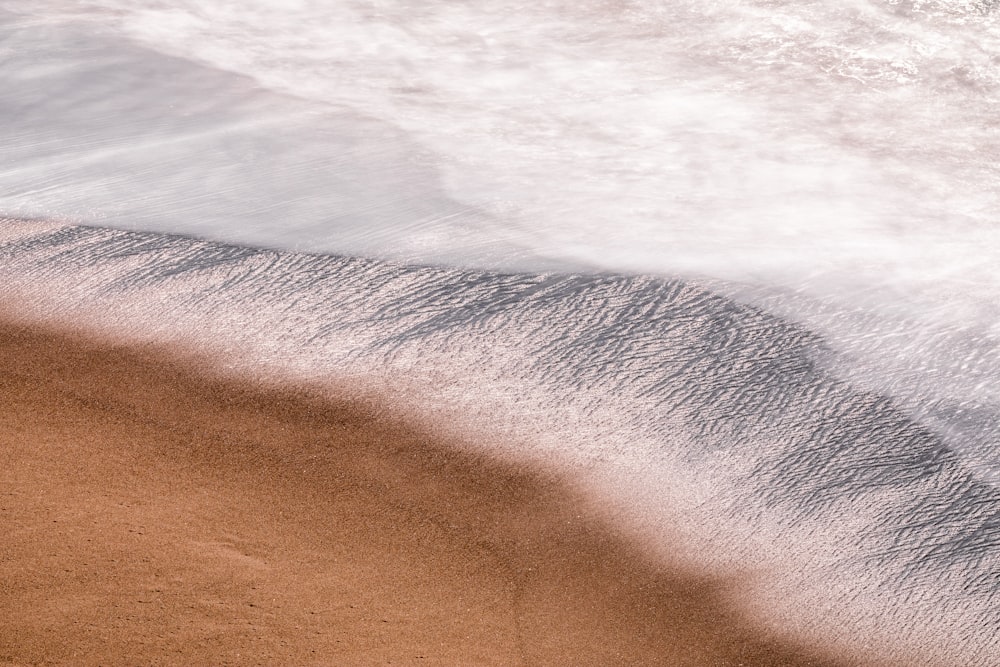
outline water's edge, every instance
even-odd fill
[[[990,664],[998,653],[998,546],[1000,538],[1000,492],[976,479],[958,455],[882,396],[856,390],[825,372],[814,360],[823,352],[823,340],[800,327],[682,281],[609,275],[515,274],[404,266],[375,260],[271,251],[163,235],[37,222],[6,221],[0,239],[3,308],[29,318],[54,322],[75,321],[128,340],[178,343],[215,356],[221,369],[264,376],[294,377],[317,383],[351,381],[456,432],[481,434],[477,441],[492,454],[557,464],[607,500],[608,508],[655,552],[674,511],[685,515],[685,545],[671,544],[720,568],[738,565],[760,575],[744,601],[795,634],[902,659],[914,656],[947,664]]]

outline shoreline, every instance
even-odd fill
[[[4,548],[0,611],[0,659],[11,663],[324,664],[536,664],[835,665],[826,652],[767,637],[725,601],[736,581],[719,581],[687,568],[656,567],[593,512],[572,485],[545,471],[470,455],[457,445],[400,420],[383,418],[354,403],[212,377],[162,350],[132,348],[46,328],[0,323],[0,387],[7,413],[2,424],[5,523],[12,538]]]

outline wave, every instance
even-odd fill
[[[991,99],[998,87],[991,61],[997,42],[996,15],[971,2],[858,2],[833,10],[811,3],[635,3],[630,14],[573,6],[553,17],[550,6],[502,14],[432,2],[414,17],[399,7],[380,15],[304,3],[290,9],[263,1],[244,6],[116,3],[7,3],[0,15],[0,48],[6,55],[0,140],[9,159],[0,172],[0,209],[5,215],[50,217],[125,229],[187,234],[231,243],[504,271],[568,271],[685,277],[815,331],[826,340],[825,369],[853,385],[887,397],[975,465],[979,480],[1000,481],[1000,333],[998,321],[996,164]],[[387,31],[403,40],[374,54],[351,39],[379,45]]]
[[[684,551],[701,565],[758,573],[745,601],[781,628],[916,663],[992,664],[998,652],[1000,424],[996,195],[998,155],[994,123],[1000,29],[992,2],[855,0],[845,3],[663,2],[460,5],[431,1],[418,8],[382,4],[160,2],[12,2],[0,12],[0,53],[5,55],[0,209],[7,215],[89,223],[0,220],[0,299],[14,316],[104,331],[124,340],[181,345],[219,373],[333,386],[470,439],[494,456],[555,464],[597,495],[616,523],[657,553]]]

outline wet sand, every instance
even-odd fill
[[[322,397],[300,390],[269,388],[206,376],[191,360],[161,350],[128,348],[56,331],[0,323],[0,592],[0,664],[528,665],[833,665],[823,654],[768,637],[727,603],[727,593],[741,583],[652,563],[588,509],[584,497],[547,471],[490,461],[365,405]]]

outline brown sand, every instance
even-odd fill
[[[0,347],[0,664],[529,665],[832,665],[814,653],[763,636],[726,606],[723,583],[686,571],[654,567],[584,508],[579,495],[550,475],[475,458],[410,426],[350,403],[206,378],[178,356],[87,342],[79,337],[2,324]]]

